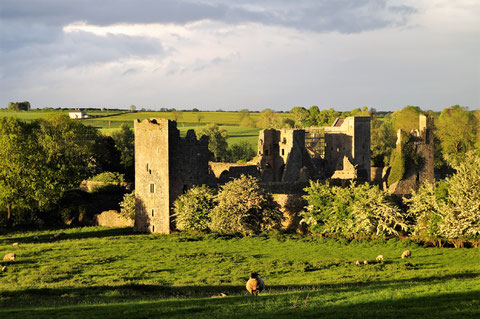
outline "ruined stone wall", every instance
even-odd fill
[[[348,177],[356,174],[356,178],[361,180],[370,181],[370,117],[347,117],[339,126],[323,127],[325,134],[325,157],[327,176],[332,175],[336,173],[336,176],[344,176]],[[352,172],[352,165],[355,167],[356,172]],[[349,162],[344,161],[345,156]],[[345,163],[351,164],[345,167]],[[344,172],[334,172],[344,170]]]

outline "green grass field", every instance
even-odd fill
[[[0,254],[16,252],[18,260],[1,263],[9,268],[5,273],[0,273],[0,318],[150,318],[154,317],[177,318],[460,318],[480,317],[480,249],[449,249],[425,248],[407,240],[358,240],[328,239],[312,236],[270,234],[256,237],[217,237],[213,235],[157,235],[135,234],[129,229],[111,229],[96,227],[87,227],[61,230],[22,232],[10,232],[0,235]],[[259,272],[267,284],[266,291],[258,297],[249,296],[244,286],[251,270]],[[399,257],[406,248],[412,250],[412,257],[406,261]],[[60,239],[51,242],[49,236],[63,230],[66,234]],[[375,263],[375,256],[384,254],[385,263]],[[357,259],[370,261],[368,265],[354,266]],[[230,296],[214,298],[222,292],[227,292]],[[20,247],[12,247],[13,242],[20,242]],[[38,242],[33,241],[35,235],[41,236]]]
[[[199,130],[197,129],[211,123],[219,125],[227,131],[229,135],[227,141],[230,145],[244,141],[248,141],[255,149],[257,148],[259,128],[239,126],[239,114],[234,112],[181,112],[182,116],[178,120],[178,127],[183,137],[189,129]],[[92,118],[79,120],[84,124],[96,127],[103,135],[109,135],[118,130],[123,123],[128,125],[133,129],[135,119],[143,120],[149,118],[164,118],[173,119],[172,112],[135,112],[101,111],[86,111]],[[47,111],[37,110],[26,112],[17,112],[5,110],[0,110],[0,116],[15,116],[20,119],[28,121],[57,114],[68,114],[69,111]],[[251,113],[250,115],[254,121],[258,119],[259,113]],[[198,122],[198,114],[203,116]],[[284,113],[280,116],[286,116]]]

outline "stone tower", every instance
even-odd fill
[[[208,163],[211,154],[208,150],[208,138],[197,139],[193,130],[188,131],[186,138],[181,138],[175,122],[166,119],[156,118],[158,119],[135,120],[135,173],[136,205],[135,230],[143,232],[162,233],[170,233],[175,227],[172,215],[172,205],[176,198],[193,185],[209,184],[211,180]]]

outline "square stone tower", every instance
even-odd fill
[[[135,182],[136,202],[135,231],[169,234],[175,227],[174,220],[172,216],[172,207],[175,199],[193,185],[210,184],[211,180],[208,163],[211,154],[208,150],[208,138],[197,139],[193,130],[188,131],[186,138],[181,138],[175,122],[166,119],[156,118],[158,119],[135,120]]]

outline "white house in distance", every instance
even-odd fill
[[[77,110],[69,112],[69,117],[72,119],[81,119],[90,117],[82,110],[78,110],[77,108]]]

